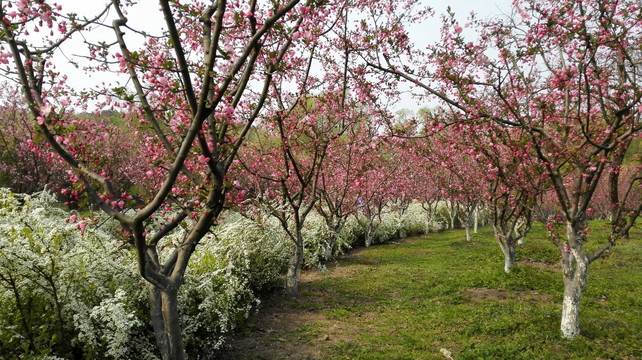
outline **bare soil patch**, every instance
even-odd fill
[[[542,294],[535,291],[514,291],[486,288],[472,288],[465,291],[462,293],[466,296],[473,302],[479,302],[487,300],[494,300],[501,303],[505,302],[509,299],[515,299],[521,302],[540,302],[552,300],[552,296],[548,294]]]
[[[289,308],[283,301],[276,301],[276,304],[270,304],[256,315],[242,332],[238,333],[229,342],[224,350],[217,354],[217,358],[226,359],[322,359],[324,351],[329,345],[324,344],[325,339],[309,339],[289,334],[296,333],[302,326],[328,322],[321,313]]]
[[[561,271],[561,268],[559,264],[553,264],[545,262],[538,261],[527,257],[520,261],[516,261],[518,265],[522,265],[522,264],[542,269],[554,271]]]

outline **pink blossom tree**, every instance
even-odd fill
[[[483,208],[485,199],[486,177],[488,169],[486,165],[476,160],[477,155],[467,136],[467,127],[459,120],[453,120],[453,114],[442,113],[438,118],[427,119],[428,124],[424,124],[424,128],[430,127],[425,138],[420,138],[416,146],[420,148],[426,161],[438,170],[433,170],[430,176],[438,178],[437,182],[443,198],[447,203],[447,211],[453,228],[456,216],[460,218],[465,229],[467,241],[472,241],[473,218],[477,209]]]
[[[367,122],[376,107],[376,90],[362,76],[358,60],[353,54],[355,44],[351,43],[349,29],[352,24],[351,13],[363,11],[365,2],[358,2],[343,3],[335,13],[324,14],[329,21],[319,23],[317,28],[300,29],[301,37],[307,48],[301,48],[297,58],[291,62],[300,64],[299,69],[277,76],[270,91],[271,99],[268,115],[262,117],[255,133],[255,141],[250,142],[242,154],[243,166],[248,175],[243,181],[250,191],[250,195],[278,219],[294,246],[286,278],[286,291],[290,297],[298,296],[298,275],[303,262],[304,244],[302,230],[308,215],[316,207],[326,219],[331,232],[335,237],[347,213],[343,203],[348,191],[347,186],[354,176],[352,156],[363,129],[368,127]],[[347,172],[332,179],[328,175],[335,170],[325,162],[328,157],[335,161],[341,159],[347,150],[348,154]],[[344,192],[335,194],[329,193],[334,187],[333,181],[339,181]],[[370,3],[371,8],[378,8],[380,4]],[[334,242],[330,238],[330,252]]]
[[[233,188],[227,174],[255,120],[261,113],[275,74],[287,71],[298,64],[291,61],[293,43],[304,41],[300,33],[312,31],[320,18],[340,9],[335,3],[320,7],[314,2],[299,4],[298,0],[279,2],[216,2],[183,4],[161,0],[159,4],[165,28],[160,35],[151,36],[128,25],[127,8],[131,3],[114,0],[92,18],[86,19],[63,12],[62,7],[49,1],[31,2],[0,2],[2,25],[0,58],[4,75],[22,86],[26,106],[39,133],[57,155],[64,160],[72,178],[104,212],[122,224],[125,238],[136,252],[140,274],[148,283],[152,324],[162,359],[183,359],[184,355],[179,319],[177,297],[190,257],[226,205],[226,194]],[[97,154],[106,140],[99,131],[87,138],[77,137],[71,105],[81,108],[91,99],[102,102],[101,106],[119,108],[130,120],[124,124],[147,147],[143,156],[147,164],[140,187],[149,188],[149,195],[136,201],[130,193],[116,191],[115,180],[83,149],[95,147],[91,154]],[[53,54],[70,39],[82,33],[90,33],[100,28],[112,29],[113,36],[90,45],[89,54],[85,56],[92,71],[112,71],[123,74],[128,78],[126,86],[113,85],[87,92],[73,91],[65,81],[66,76],[54,67]],[[185,232],[178,244],[165,244],[166,235],[181,231]],[[125,39],[125,33],[142,36],[143,44],[137,48]],[[110,24],[103,22],[108,11],[115,16]],[[160,250],[169,245],[170,254],[161,257]],[[44,34],[39,39],[30,36],[36,32]],[[156,218],[161,226],[151,226]]]
[[[487,132],[477,132],[470,134],[477,152],[476,160],[489,166],[486,173],[487,185],[485,194],[491,211],[493,228],[496,239],[504,256],[504,269],[507,274],[515,264],[515,255],[518,244],[522,244],[526,235],[530,231],[533,219],[533,213],[536,201],[539,195],[546,190],[546,173],[537,158],[526,152],[519,151],[524,135],[523,130],[518,128],[505,128],[493,126],[487,128]]]
[[[269,214],[277,218],[293,245],[286,277],[286,291],[289,297],[298,297],[298,279],[303,260],[304,248],[303,227],[308,216],[319,199],[317,190],[321,176],[321,168],[327,155],[329,144],[337,139],[347,128],[340,106],[340,96],[334,92],[315,97],[300,97],[287,108],[282,107],[271,117],[261,122],[261,128],[256,131],[254,138],[242,152],[241,159],[247,174],[241,185],[248,188],[251,200],[257,200],[257,206],[267,208]]]
[[[370,162],[364,168],[361,176],[355,184],[358,188],[358,198],[357,202],[358,214],[364,218],[366,231],[365,238],[365,245],[369,246],[374,243],[377,226],[381,221],[381,216],[384,211],[393,210],[388,207],[395,204],[400,197],[401,192],[405,190],[404,183],[405,163],[402,154],[393,142],[387,141],[383,138],[372,137],[366,151],[372,151],[374,155],[370,158]]]
[[[24,107],[19,105],[19,92],[9,89],[4,89],[2,99],[3,106],[0,110],[0,116],[3,125],[0,129],[0,171],[3,175],[2,180],[2,185],[10,188],[16,193],[33,193],[41,190],[46,186],[55,183],[61,184],[67,177],[63,170],[58,165],[58,157],[37,139],[37,135],[33,130],[32,120]]]
[[[456,207],[467,231],[467,239],[470,239],[471,218],[476,210],[486,208],[490,211],[496,239],[505,258],[505,271],[508,273],[515,263],[516,245],[521,242],[531,226],[534,203],[543,186],[544,173],[543,169],[535,157],[519,150],[524,136],[524,130],[517,128],[509,129],[490,123],[475,124],[465,117],[464,113],[440,111],[424,119],[413,146],[423,154],[423,163],[427,169],[422,177],[424,182],[435,188],[425,190],[432,193],[436,191]],[[439,194],[431,197],[438,198]]]
[[[604,1],[586,3],[579,1],[514,1],[514,17],[482,22],[473,19],[462,27],[452,16],[445,16],[441,42],[430,48],[430,53],[413,73],[384,55],[379,62],[371,62],[371,66],[384,72],[411,81],[455,110],[465,114],[470,120],[482,123],[490,121],[507,128],[521,128],[527,135],[520,149],[538,158],[555,190],[566,228],[566,238],[551,238],[560,251],[564,273],[564,296],[561,326],[563,337],[572,338],[579,334],[579,302],[585,285],[590,264],[608,251],[633,225],[640,212],[642,202],[628,209],[624,198],[616,201],[622,208],[614,218],[610,236],[600,249],[589,255],[584,247],[587,237],[586,219],[591,200],[609,162],[618,163],[617,157],[626,152],[632,138],[638,138],[642,129],[640,118],[641,91],[638,82],[642,19],[642,9],[637,1]],[[639,191],[640,177],[635,175],[625,187],[627,196]],[[481,37],[478,41],[465,41],[463,27],[473,27]]]
[[[443,202],[444,198],[442,194],[442,188],[440,183],[443,179],[443,175],[444,169],[431,163],[425,161],[414,168],[416,172],[415,176],[416,182],[416,186],[414,187],[416,199],[418,200],[426,214],[426,222],[429,224],[434,221],[440,221],[437,217],[440,204]]]
[[[358,210],[359,192],[365,171],[375,153],[370,148],[373,132],[370,117],[366,112],[358,111],[353,114],[354,122],[342,135],[329,145],[327,155],[321,170],[319,182],[317,189],[318,199],[316,210],[324,219],[328,228],[328,243],[324,257],[328,260],[332,258],[334,249],[339,235],[349,216],[358,216]]]

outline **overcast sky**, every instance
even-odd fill
[[[510,14],[512,0],[455,0],[447,1],[424,0],[425,4],[433,8],[435,16],[422,24],[418,24],[410,28],[410,33],[411,39],[419,49],[424,49],[430,44],[437,42],[439,39],[441,24],[440,14],[445,14],[449,6],[454,13],[457,19],[462,26],[464,25],[471,12],[475,12],[477,19],[487,19],[498,16]],[[419,100],[407,95],[402,98],[395,108],[396,110],[405,109],[416,111],[422,107],[429,107],[433,106],[435,102],[430,100],[426,101]],[[468,34],[464,31],[464,36],[474,36],[474,34]],[[422,94],[422,90],[414,91]]]
[[[503,14],[509,14],[512,0],[456,0],[446,1],[424,0],[425,4],[433,8],[435,12],[435,17],[427,19],[424,23],[416,25],[410,28],[411,38],[418,48],[425,48],[428,44],[433,43],[439,39],[440,20],[439,14],[445,13],[449,5],[455,13],[459,22],[463,25],[471,11],[475,12],[478,18],[483,19]],[[136,28],[141,28],[153,33],[162,24],[162,16],[158,11],[160,7],[156,1],[148,0],[143,0],[130,11],[129,24]],[[81,15],[91,16],[96,10],[109,1],[105,0],[58,0],[64,11],[73,11]],[[88,87],[101,82],[113,82],[115,79],[114,75],[98,74],[89,77],[79,71],[70,71],[70,83],[76,87]],[[398,109],[407,108],[415,111],[425,105],[414,100],[407,96],[395,107]],[[66,47],[64,51],[67,56],[80,53],[86,55],[86,48],[78,38],[74,45]],[[103,28],[97,38],[101,36],[113,40],[113,30]],[[58,62],[58,69],[64,71],[66,60]],[[127,41],[132,41],[135,35],[130,33]]]

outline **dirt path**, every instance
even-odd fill
[[[299,284],[300,292],[305,295],[297,300],[288,299],[279,291],[264,299],[257,313],[250,318],[244,328],[234,335],[220,352],[216,353],[214,358],[227,360],[264,359],[327,359],[327,350],[335,344],[348,342],[358,329],[340,320],[328,318],[324,313],[325,303],[333,300],[334,294],[311,286],[311,283],[326,276],[333,277],[351,276],[361,265],[345,265],[338,263],[328,264],[329,273],[325,275],[315,269],[302,272]],[[341,259],[358,257],[365,249],[357,249]]]

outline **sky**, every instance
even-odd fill
[[[512,0],[456,0],[446,1],[424,0],[424,3],[429,6],[434,10],[435,16],[427,21],[414,26],[409,29],[411,40],[416,44],[417,48],[425,49],[427,45],[437,42],[439,38],[441,23],[440,14],[446,14],[448,7],[450,7],[459,23],[463,26],[466,22],[471,12],[475,13],[477,19],[489,19],[493,17],[510,14]],[[409,95],[402,97],[401,101],[396,105],[395,110],[407,109],[414,112],[423,107],[430,107],[434,105],[434,101],[418,100]],[[467,32],[464,30],[463,34],[467,37],[475,35]]]
[[[454,0],[448,1],[424,0],[424,4],[430,6],[435,12],[435,17],[429,19],[410,28],[411,40],[420,48],[424,48],[429,44],[439,40],[440,19],[439,14],[444,14],[449,6],[454,11],[459,22],[464,24],[471,11],[475,12],[478,18],[483,19],[509,13],[512,0]],[[159,11],[160,7],[157,1],[149,0],[142,0],[129,12],[129,24],[136,28],[141,28],[153,33],[162,23],[162,17]],[[57,0],[64,10],[76,12],[80,15],[92,15],[99,8],[110,1],[106,0]],[[119,80],[112,74],[97,74],[89,76],[79,71],[69,71],[70,76],[69,83],[78,88],[87,87],[103,82],[113,82]],[[426,105],[423,101],[418,102],[408,95],[403,97],[399,103],[395,106],[396,110],[403,109],[409,109],[415,111]],[[65,56],[69,56],[80,53],[86,53],[85,46],[80,38],[64,49]],[[105,28],[100,30],[100,35],[109,39],[113,39],[113,30]],[[64,70],[67,65],[65,59],[60,59],[63,61],[57,62],[59,70]],[[130,33],[126,37],[130,42],[137,35]],[[120,85],[127,80],[123,78]]]

